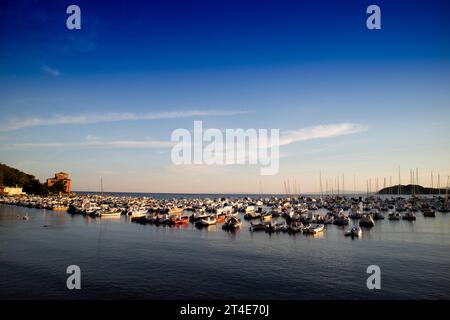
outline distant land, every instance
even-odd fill
[[[55,183],[52,187],[47,187],[47,183],[41,183],[35,176],[21,171],[15,168],[6,165],[0,162],[0,186],[15,187],[21,187],[25,193],[29,194],[40,195],[56,194],[60,192],[64,192],[65,186],[60,183]]]
[[[22,187],[24,192],[31,194],[46,194],[46,187],[37,179],[33,175],[25,173],[17,169],[8,166],[4,164],[0,163],[0,186],[18,187]]]
[[[408,184],[410,185],[400,185],[400,194],[434,194],[438,194],[445,195],[446,193],[446,189],[444,188],[433,188],[425,187],[418,185],[414,185]],[[398,194],[399,192],[399,185],[394,186],[381,189],[378,193],[379,194]]]
[[[19,170],[0,163],[0,186],[9,186],[13,187],[15,186],[22,187],[24,192],[29,194],[46,195],[50,192],[56,193],[60,190],[54,190],[47,188],[46,184],[41,182],[32,175],[23,172]],[[404,195],[413,194],[432,194],[439,195],[437,194],[446,195],[446,188],[432,188],[408,184],[410,185],[400,185],[400,194]],[[395,186],[383,188],[376,194],[387,195],[394,195],[399,193],[399,186],[395,184]],[[236,193],[233,195],[257,195],[253,193]],[[97,193],[99,192],[78,191],[77,193]],[[129,193],[146,194],[141,192],[131,192]],[[362,195],[366,193],[362,191],[357,193]],[[180,193],[180,195],[189,195],[189,193]],[[126,192],[115,192],[120,194],[126,194]],[[274,196],[279,196],[282,194],[271,194]],[[353,193],[349,191],[343,193],[347,194]],[[221,193],[214,193],[217,195],[221,195]],[[114,192],[108,192],[113,194]],[[167,194],[173,194],[172,192]],[[224,193],[223,195],[229,195]]]

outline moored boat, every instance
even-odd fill
[[[397,221],[401,219],[401,217],[400,213],[396,212],[392,212],[388,214],[388,219],[392,221]]]
[[[303,229],[304,233],[311,234],[315,234],[323,231],[324,229],[324,225],[322,224],[311,224],[311,225]]]
[[[267,222],[272,221],[272,214],[270,213],[263,213],[262,215],[261,213],[260,220],[263,222]]]
[[[409,210],[405,212],[402,217],[402,220],[413,221],[417,220],[416,219],[416,216],[412,210]]]
[[[285,229],[285,223],[274,223],[276,224],[269,223],[266,227],[265,231],[269,233],[273,232],[277,232],[282,231]]]
[[[265,231],[267,226],[267,224],[265,223],[261,223],[255,224],[251,223],[251,225],[249,229],[251,231]]]
[[[349,213],[348,217],[351,219],[361,219],[363,216],[363,214],[360,208],[358,208],[360,207],[355,205],[354,207],[353,205],[349,211]]]
[[[98,212],[98,216],[103,217],[120,217],[121,213],[120,211],[114,208],[112,209],[103,209]]]
[[[303,231],[305,227],[304,227],[303,223],[302,223],[298,221],[295,221],[290,224],[288,229],[289,233],[298,233]]]
[[[343,215],[338,216],[334,221],[333,224],[340,226],[344,226],[349,224],[349,218]]]
[[[223,229],[228,230],[233,230],[241,227],[242,223],[240,219],[234,216],[231,216],[226,219],[224,224],[222,226]]]
[[[362,229],[358,226],[355,225],[350,229],[345,232],[345,236],[360,237],[362,234]]]
[[[359,223],[359,226],[363,227],[370,228],[375,226],[375,223],[371,215],[369,214],[363,216]]]
[[[261,218],[261,214],[257,212],[253,211],[249,211],[251,212],[247,212],[244,216],[244,219],[248,220],[259,219]]]
[[[196,222],[195,225],[199,227],[214,225],[218,222],[217,221],[215,217],[211,215],[207,217]]]
[[[429,208],[425,208],[427,209],[422,209],[422,214],[423,212],[424,217],[430,217],[435,218],[436,216],[435,211]]]
[[[189,223],[189,216],[174,215],[169,218],[168,224],[173,225],[175,225]]]

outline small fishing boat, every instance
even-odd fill
[[[303,231],[304,227],[303,223],[299,221],[293,221],[289,226],[287,231],[290,233],[298,233]]]
[[[343,215],[340,215],[339,217],[335,219],[333,223],[336,225],[340,226],[344,226],[349,224],[349,218]]]
[[[253,211],[249,211],[251,212],[247,212],[244,216],[244,219],[248,220],[259,219],[260,219],[261,215],[262,214]]]
[[[178,214],[184,211],[184,207],[171,207],[170,209],[169,207],[168,213],[172,215],[177,214]]]
[[[285,223],[274,223],[276,224],[269,223],[266,227],[265,231],[269,233],[274,232],[276,232],[283,231],[285,227]]]
[[[375,220],[383,220],[385,219],[384,215],[380,212],[381,211],[377,209],[373,209],[370,214],[371,214],[372,218]]]
[[[157,224],[165,224],[169,222],[170,220],[170,215],[166,213],[165,214],[159,215],[158,218]]]
[[[216,217],[217,222],[220,223],[225,222],[226,218],[226,214],[222,213],[223,214],[218,214]]]
[[[190,222],[189,221],[189,216],[185,216],[175,215],[176,216],[171,216],[169,219],[168,224],[172,225],[183,224]]]
[[[231,216],[226,219],[224,224],[223,224],[222,228],[226,230],[233,230],[241,227],[242,223],[240,219],[234,216]]]
[[[308,227],[306,228],[304,228],[303,232],[309,234],[315,234],[323,231],[324,229],[324,225],[320,224],[312,224]]]
[[[272,217],[277,218],[275,217],[280,217],[281,215],[281,214],[280,210],[276,209],[272,209],[270,213],[271,213]]]
[[[149,218],[146,216],[134,216],[136,217],[131,217],[131,222],[139,223],[141,224],[145,224],[151,222],[151,218]]]
[[[358,237],[360,237],[362,234],[362,229],[358,226],[355,225],[350,229],[345,232],[345,236]]]
[[[252,222],[251,225],[249,229],[249,230],[253,232],[254,231],[265,231],[267,226],[267,224],[263,223],[253,224]]]
[[[108,210],[107,209],[103,209],[98,212],[98,216],[103,217],[120,217],[121,213],[120,211],[114,208]]]
[[[148,211],[146,208],[133,208],[127,212],[127,215],[134,217],[137,217],[146,216]]]
[[[401,220],[401,216],[400,213],[396,212],[392,212],[388,214],[388,219],[392,221],[396,221]]]
[[[205,219],[209,216],[209,214],[203,211],[198,211],[196,212],[190,216],[190,221],[192,222],[196,222],[200,220]]]
[[[96,212],[101,209],[98,207],[97,207],[91,206],[93,207],[89,207],[85,209],[84,214],[87,215],[92,216],[92,217],[96,216]]]
[[[272,221],[272,214],[270,213],[263,213],[262,215],[261,213],[260,220],[263,222],[267,222]]]
[[[359,223],[359,226],[363,227],[370,228],[375,226],[375,223],[371,215],[368,214],[363,216]]]
[[[412,210],[409,210],[405,212],[402,217],[403,220],[411,221],[415,221],[416,220],[416,216]]]
[[[149,222],[155,224],[159,224],[159,214],[157,213],[155,214],[151,217],[149,218]]]
[[[361,219],[363,216],[363,214],[359,206],[352,206],[350,210],[349,209],[349,213],[348,217],[351,219]]]
[[[213,216],[211,215],[206,218],[200,220],[195,223],[196,226],[201,227],[206,226],[215,225],[217,222],[216,218]]]
[[[334,216],[330,215],[325,215],[327,216],[324,216],[323,220],[323,224],[327,225],[335,223],[334,222]]]
[[[425,208],[427,209],[422,209],[422,210],[424,217],[430,217],[435,218],[436,216],[435,211],[429,208]]]

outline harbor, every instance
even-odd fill
[[[322,234],[331,225],[347,228],[344,236],[360,237],[363,229],[371,229],[378,223],[387,223],[401,220],[406,221],[417,221],[417,214],[427,218],[435,218],[436,214],[445,214],[449,212],[448,195],[427,197],[412,196],[406,197],[390,196],[349,197],[341,196],[307,197],[303,196],[281,197],[276,196],[231,198],[227,197],[213,198],[187,198],[157,199],[150,197],[132,197],[95,194],[91,195],[73,195],[69,196],[31,196],[25,195],[0,197],[0,203],[67,213],[95,218],[109,218],[125,216],[132,222],[142,224],[177,226],[191,224],[198,228],[220,225],[225,231],[233,231],[242,227],[244,221],[248,222],[244,225],[250,232],[263,231],[267,233],[281,232],[286,233]],[[21,218],[28,221],[28,215]]]
[[[448,213],[438,211],[445,202],[443,197],[379,196],[355,198],[324,196],[321,201],[319,197],[248,197],[233,195],[195,197],[191,195],[142,195],[132,196],[91,194],[86,195],[41,197],[25,196],[2,197],[0,207],[0,234],[2,271],[5,279],[2,294],[3,299],[209,299],[344,299],[446,299],[450,280],[450,259],[446,253],[450,250],[450,221]],[[83,271],[83,290],[76,293],[65,290],[65,268],[70,264],[78,264]],[[379,265],[383,273],[382,290],[375,292],[366,289],[366,267],[373,264]],[[206,215],[217,222],[201,227],[197,219]],[[435,212],[435,217],[426,217],[421,209],[428,207]],[[223,228],[227,221],[233,226],[233,219],[242,223],[235,228]],[[92,212],[111,212],[115,210],[121,213],[112,215],[98,215]],[[353,226],[362,231],[349,236]],[[400,215],[398,220],[389,218],[391,213]],[[416,220],[408,219],[410,211],[414,213]],[[361,211],[356,210],[353,203],[359,203]],[[153,221],[154,216],[169,220]],[[170,217],[178,217],[182,219],[171,222]],[[225,213],[225,221],[219,217]],[[327,220],[336,217],[333,223]]]

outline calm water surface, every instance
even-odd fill
[[[0,204],[0,299],[306,299],[450,299],[450,222],[448,214],[437,213],[437,218],[425,218],[418,212],[416,222],[380,220],[372,230],[365,230],[361,240],[344,237],[344,228],[330,225],[321,236],[249,233],[247,225],[235,233],[224,232],[219,225],[199,230],[191,224],[181,227],[172,227],[135,224],[125,217],[95,219],[53,211],[26,208]],[[366,288],[366,267],[374,264],[380,266],[382,273],[382,290],[375,292]],[[80,266],[82,274],[82,290],[70,291],[66,289],[66,267],[74,264]],[[30,221],[19,218],[28,213]]]

